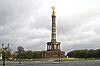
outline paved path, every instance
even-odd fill
[[[7,61],[6,64],[6,66],[100,66],[100,61],[86,61],[88,62],[84,61],[74,61],[76,62],[72,61],[69,61],[60,63],[56,62],[46,62],[42,61],[44,62],[38,61],[32,61],[28,62],[30,61],[25,61],[20,64],[19,65],[17,61],[15,62],[16,61],[10,62],[12,61]],[[0,66],[2,66],[1,62],[0,61]]]

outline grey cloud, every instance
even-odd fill
[[[0,0],[0,6],[1,4],[0,9],[0,41],[1,39],[0,43],[4,43],[8,41],[8,42],[13,43],[9,40],[15,41],[13,40],[17,40],[17,41],[21,39],[25,38],[25,35],[24,37],[22,32],[24,29],[24,33],[25,31],[27,32],[29,26],[29,22],[30,24],[33,19],[34,21],[34,17],[32,20],[31,16],[32,18],[34,14],[34,16],[37,14],[35,14],[39,8],[40,8],[42,7],[38,6],[38,4],[43,5],[42,1],[38,0],[34,2],[33,0]],[[15,44],[16,46],[16,41]],[[34,29],[33,27],[32,29]]]
[[[51,12],[48,13],[48,11],[49,10],[44,8],[46,7],[46,4],[49,4],[50,7],[49,0],[41,1],[43,0],[0,0],[0,43],[5,43],[6,45],[9,41],[10,43],[10,45],[14,48],[11,48],[15,50],[15,48],[19,45],[23,45],[26,49],[39,50],[45,50],[46,48],[46,42],[49,41],[50,41],[51,31],[50,33],[51,27]],[[100,47],[99,42],[100,40],[98,40],[100,35],[99,34],[99,24],[100,10],[98,9],[93,9],[91,10],[87,10],[86,12],[75,14],[77,15],[66,16],[62,16],[64,17],[57,16],[57,21],[58,41],[59,39],[62,43],[61,47],[62,47],[63,50],[68,51],[75,49],[95,48],[99,48]],[[43,8],[44,10],[42,11],[41,9]],[[93,31],[92,35],[91,32],[91,31]],[[44,11],[46,10],[47,11],[47,12]],[[49,3],[45,3],[47,2]],[[92,22],[93,21],[95,22]]]
[[[87,43],[87,44],[86,43],[82,43],[82,44],[80,43],[80,44],[67,45],[67,44],[66,45],[65,44],[62,47],[63,50],[66,50],[66,52],[68,52],[73,50],[82,50],[82,49],[97,49],[100,48],[100,45],[99,45],[100,43],[96,41],[95,42],[91,41],[91,43]],[[66,49],[67,49],[67,50]]]
[[[31,27],[34,27],[38,29],[42,28],[49,29],[49,31],[51,27],[50,23],[51,25],[51,19],[50,21],[51,18],[47,16],[43,15],[45,16],[40,16],[40,17],[36,19],[36,23],[32,24]]]
[[[98,9],[96,10],[89,10],[80,14],[77,14],[73,16],[67,16],[66,18],[66,16],[62,18],[58,18],[57,22],[58,20],[58,28],[59,34],[63,33],[61,34],[67,33],[85,24],[89,22],[89,21],[94,19],[94,21],[96,17],[97,19],[100,15],[100,11]]]

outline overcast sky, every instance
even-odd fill
[[[50,42],[51,28],[51,5],[53,5],[53,4],[52,0],[0,0],[0,46],[2,43],[6,44],[9,42],[12,50],[16,50],[16,47],[20,45],[21,45],[27,50],[39,51],[40,50],[46,50],[46,44],[49,40]],[[96,49],[100,48],[100,0],[55,0],[56,11],[57,19],[57,40],[61,42],[61,49],[67,52],[72,50],[83,49]]]

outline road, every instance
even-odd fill
[[[59,62],[55,62],[41,61],[25,61],[20,64],[18,64],[18,61],[6,61],[6,66],[100,66],[100,61],[68,61],[60,63]],[[0,66],[2,66],[2,62],[0,62]]]

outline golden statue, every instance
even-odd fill
[[[55,6],[51,7],[52,11],[52,16],[56,16],[55,12],[56,14],[55,9],[55,7],[53,7]]]

